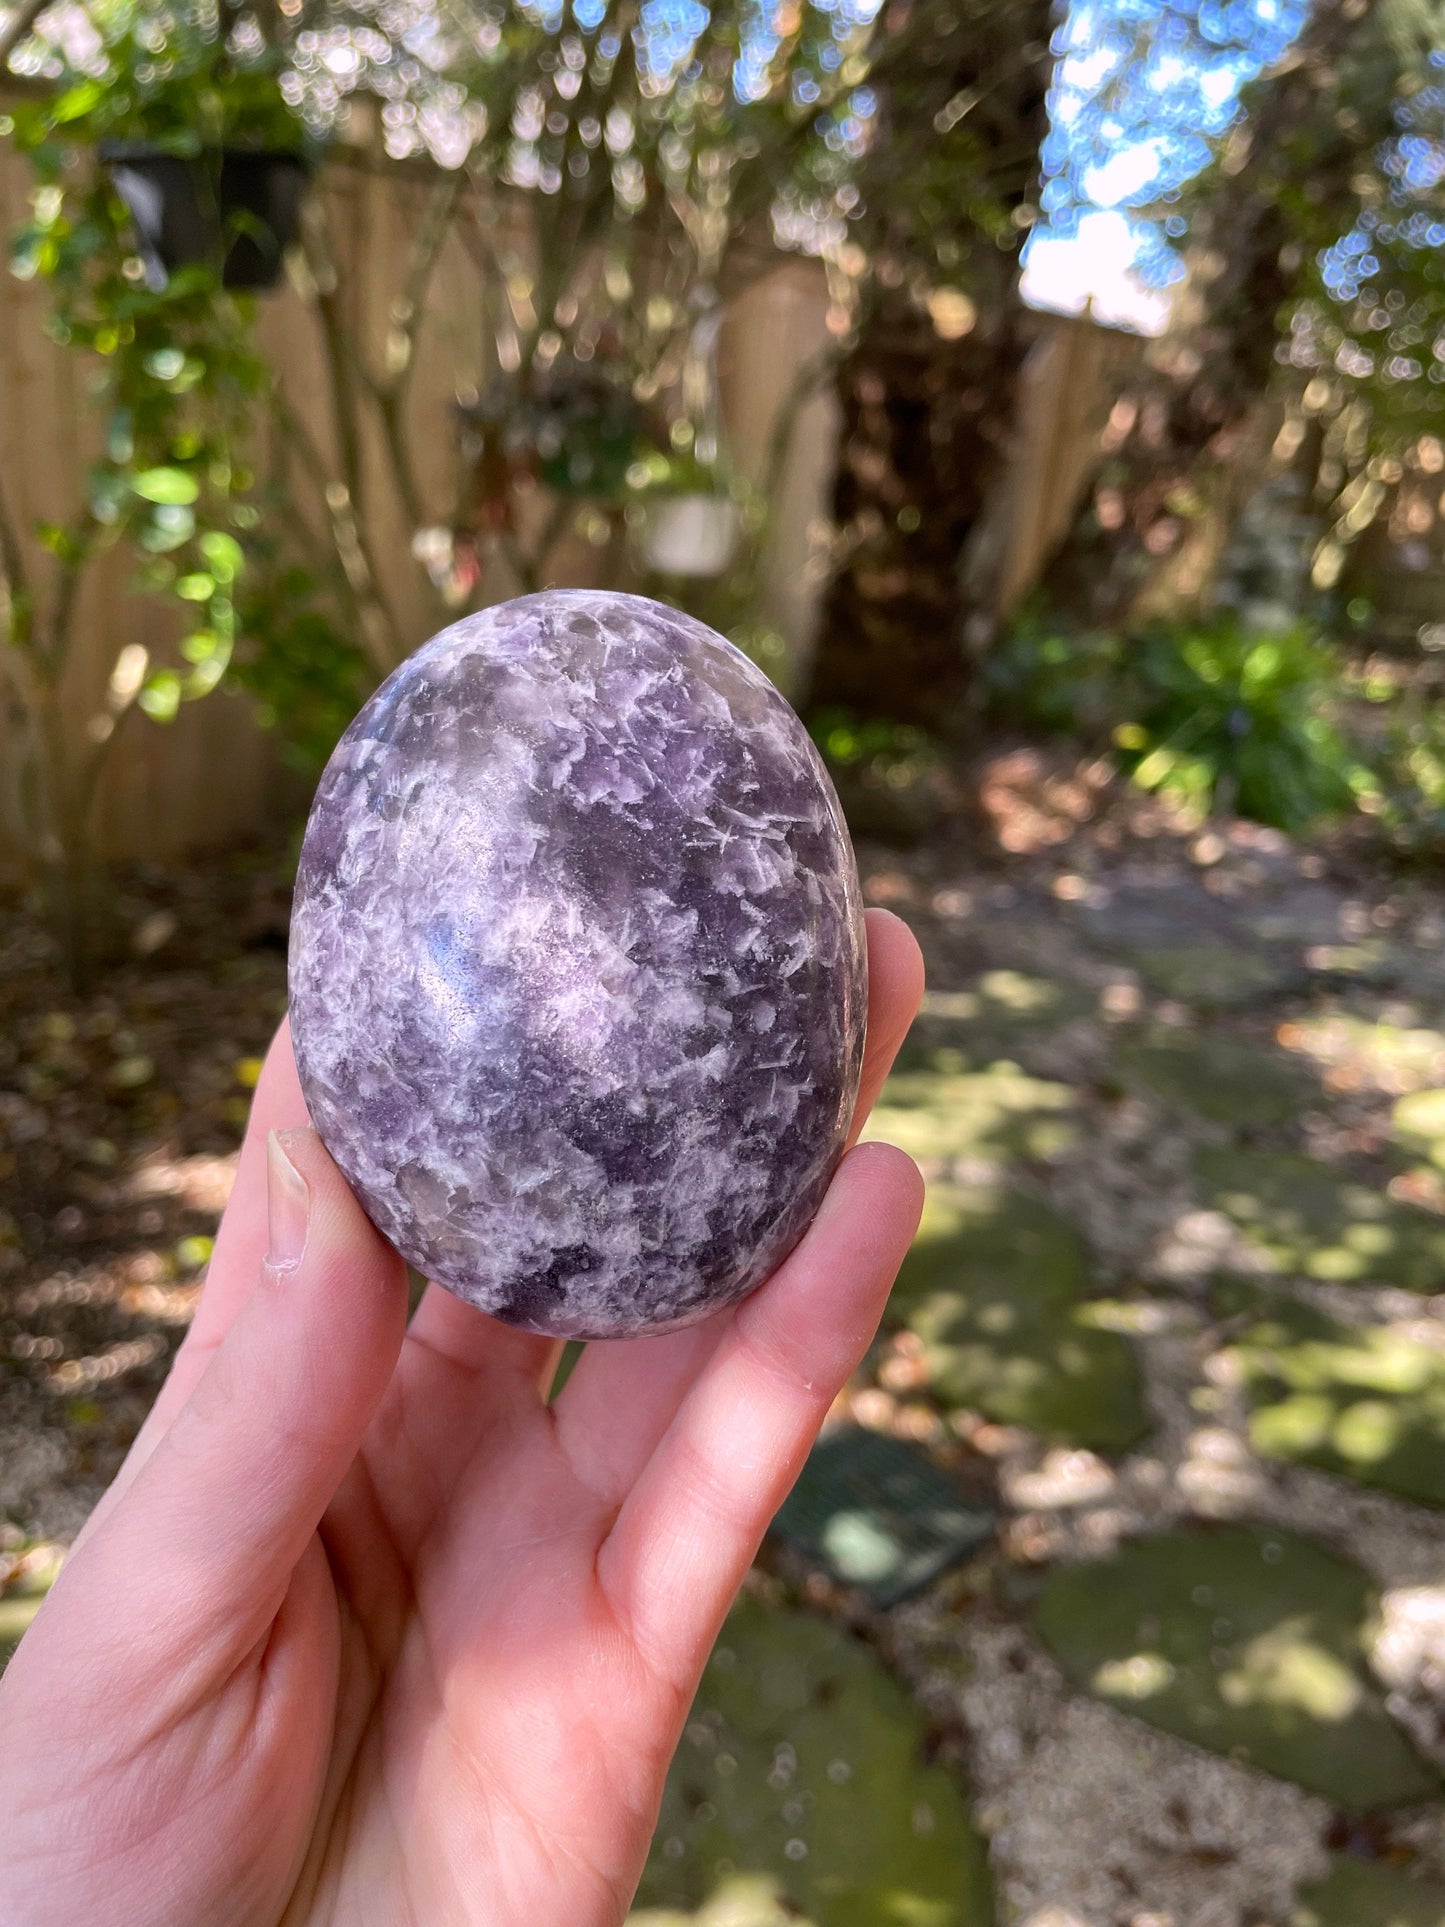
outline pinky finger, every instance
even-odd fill
[[[710,1646],[771,1518],[795,1479],[833,1400],[871,1342],[896,1273],[918,1224],[923,1181],[909,1157],[889,1145],[871,1144],[848,1154],[807,1237],[768,1284],[744,1304],[634,1485],[597,1559],[600,1584],[647,1666],[681,1692],[690,1694]]]

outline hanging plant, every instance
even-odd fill
[[[704,463],[690,448],[636,465],[631,478],[634,490],[633,520],[642,564],[654,574],[686,580],[714,580],[727,574],[737,558],[747,525],[750,505],[747,487],[720,458]]]
[[[286,105],[271,58],[238,69],[223,42],[204,42],[198,58],[187,59],[185,46],[160,76],[138,81],[133,92],[109,90],[113,119],[97,143],[100,160],[128,212],[149,287],[160,289],[180,269],[203,264],[214,269],[225,289],[261,291],[279,283],[286,249],[295,243],[312,159],[301,124]]]
[[[257,291],[273,287],[280,279],[285,251],[297,239],[301,207],[314,159],[313,144],[281,93],[278,58],[264,49],[242,62],[202,13],[176,18],[157,47],[152,24],[137,12],[105,46],[110,68],[105,78],[81,80],[32,115],[46,138],[93,149],[111,189],[123,207],[148,288],[160,292],[181,269],[211,269],[224,289]]]
[[[149,287],[160,290],[181,267],[219,261],[221,285],[228,290],[265,291],[279,284],[285,252],[298,237],[301,205],[310,171],[304,155],[283,150],[229,146],[200,148],[190,155],[171,152],[146,141],[104,142],[99,155],[129,213]]]
[[[625,497],[629,471],[658,445],[655,428],[624,372],[569,362],[532,375],[525,388],[508,379],[496,382],[475,402],[460,407],[463,457],[478,479],[477,495],[491,503],[520,475],[529,475],[560,496],[620,501]]]

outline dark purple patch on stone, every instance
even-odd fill
[[[443,631],[390,676],[343,736],[320,782],[302,850],[290,956],[291,1032],[312,1121],[376,1224],[410,1262],[469,1302],[506,1320],[558,1336],[602,1337],[679,1327],[743,1296],[777,1267],[814,1215],[840,1153],[856,1094],[865,1023],[866,965],[857,871],[832,785],[798,717],[749,659],[700,623],[640,597],[557,590],[495,607]]]

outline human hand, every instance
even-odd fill
[[[921,1182],[909,1158],[880,1144],[849,1152],[807,1236],[770,1282],[736,1308],[668,1336],[590,1344],[557,1401],[545,1403],[559,1347],[495,1321],[430,1285],[408,1327],[405,1266],[368,1222],[307,1121],[284,1026],[270,1051],[197,1316],[148,1421],[0,1683],[0,1881],[9,1927],[203,1927],[285,1922],[370,1927],[612,1927],[624,1917],[646,1856],[668,1763],[721,1621],[834,1396],[867,1347],[920,1213]],[[855,1135],[915,1013],[923,981],[917,945],[900,921],[871,912],[868,1044]]]

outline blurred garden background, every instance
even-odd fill
[[[627,587],[687,606],[753,655],[808,719],[845,799],[868,896],[910,920],[931,968],[923,1016],[873,1124],[924,1165],[931,1201],[882,1333],[785,1510],[714,1656],[674,1770],[636,1918],[642,1927],[1445,1927],[1445,7],[1436,0],[191,0],[187,0],[7,0],[0,18],[0,1012],[0,1652],[16,1641],[145,1413],[194,1306],[264,1048],[283,1010],[290,875],[311,786],[338,733],[376,682],[446,620],[547,583]]]

